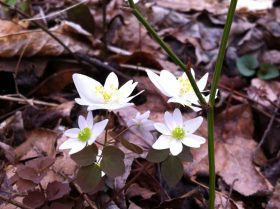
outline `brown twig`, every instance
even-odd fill
[[[0,95],[0,100],[4,100],[17,102],[31,105],[32,107],[34,104],[47,106],[51,106],[53,107],[58,106],[58,104],[45,102],[37,100],[31,99],[22,98],[14,97],[7,95]]]
[[[0,200],[4,201],[5,202],[9,203],[18,207],[22,209],[34,209],[30,207],[29,206],[25,205],[24,204],[17,201],[4,196],[0,194]]]
[[[263,144],[267,136],[271,129],[274,122],[279,109],[280,101],[280,97],[278,97],[277,105],[271,118],[270,119],[269,124],[268,124],[264,133],[261,140],[258,145],[255,151],[254,155],[256,154],[257,150],[259,150]]]

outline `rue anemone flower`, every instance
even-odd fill
[[[59,149],[62,150],[66,149],[70,149],[69,155],[70,153],[70,155],[80,151],[88,145],[90,145],[94,143],[96,139],[104,130],[108,122],[108,119],[103,120],[94,124],[93,119],[92,113],[88,111],[88,114],[86,118],[82,116],[79,116],[78,120],[78,124],[79,128],[75,128],[69,129],[64,132],[64,135],[68,137],[68,138],[64,143],[60,145]]]
[[[79,94],[80,98],[76,98],[75,100],[78,104],[88,106],[88,111],[92,110],[101,109],[105,109],[110,111],[134,105],[133,103],[128,102],[138,95],[144,91],[142,91],[135,95],[131,96],[130,95],[136,87],[138,83],[131,80],[127,81],[124,85],[119,88],[119,82],[116,74],[111,72],[106,79],[104,86],[97,81],[87,76],[80,74],[73,74],[73,80]]]
[[[128,127],[132,127],[130,128],[140,133],[143,137],[143,138],[148,139],[152,139],[153,137],[150,131],[154,130],[154,125],[153,121],[152,121],[148,119],[150,115],[150,111],[147,111],[142,114],[138,112],[137,112],[135,117],[131,119],[127,122]]]
[[[155,149],[159,150],[166,149],[170,149],[171,154],[175,156],[181,153],[183,149],[183,145],[194,148],[199,148],[201,144],[205,143],[207,141],[203,137],[193,134],[200,126],[203,121],[203,117],[198,117],[188,120],[184,121],[180,109],[175,109],[173,113],[165,112],[164,116],[165,124],[161,123],[155,123],[154,125],[155,129],[161,133],[161,134],[154,144],[151,146]]]
[[[194,110],[195,111],[197,111],[201,110],[201,108],[197,106],[199,105],[198,99],[196,95],[186,74],[187,73],[182,73],[182,75],[177,79],[172,73],[167,70],[162,70],[159,75],[158,75],[153,72],[149,70],[145,71],[147,72],[149,78],[152,82],[165,96],[169,97],[168,103],[178,103],[184,106],[188,106]],[[208,77],[208,73],[206,73],[198,82],[197,80],[197,85],[200,92],[203,92],[206,86]],[[191,73],[195,79],[195,73],[193,69],[191,69]],[[204,97],[206,101],[209,100],[209,97]]]

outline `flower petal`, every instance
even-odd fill
[[[70,149],[74,146],[75,146],[75,145],[78,140],[76,139],[71,138],[69,139],[64,142],[59,146],[59,150]]]
[[[174,95],[178,95],[180,90],[180,86],[178,81],[174,75],[170,72],[166,70],[162,70],[160,74],[160,84],[165,90],[168,94],[174,96]]]
[[[104,86],[104,87],[106,91],[110,91],[113,89],[111,89],[112,87],[118,89],[119,85],[119,83],[118,78],[114,72],[111,72],[106,79]]]
[[[73,129],[69,129],[64,132],[64,135],[70,138],[77,138],[80,131],[80,129],[78,128],[71,128]]]
[[[200,91],[203,91],[205,88],[207,84],[208,78],[208,73],[206,73],[197,83],[197,85]]]
[[[80,129],[83,130],[83,129],[88,127],[87,124],[87,123],[86,119],[82,116],[80,115],[78,118],[78,124]]]
[[[193,134],[186,134],[185,138],[187,138],[193,140],[198,143],[200,144],[204,144],[206,141],[206,139],[200,136]]]
[[[99,102],[101,101],[101,97],[96,96],[94,93],[96,91],[96,87],[102,86],[99,82],[87,76],[80,74],[75,73],[74,75],[73,73],[73,80],[76,88],[84,104],[85,103],[92,103]]]
[[[162,135],[161,135],[153,145],[152,144],[153,149],[162,150],[162,149],[166,149],[170,147],[170,143],[172,139],[170,136]]]
[[[157,88],[161,91],[161,93],[165,95],[166,96],[171,97],[172,95],[166,91],[164,87],[162,85],[160,79],[160,77],[151,71],[149,70],[146,71],[148,76],[151,81],[156,87]]]
[[[201,125],[203,121],[203,117],[199,116],[199,117],[194,118],[190,120],[185,121],[184,124],[184,129],[188,131],[188,133],[194,133]]]
[[[175,156],[181,153],[183,149],[183,146],[180,140],[173,139],[170,144],[170,151],[173,156]]]
[[[171,135],[171,131],[168,129],[169,128],[165,126],[167,125],[160,123],[155,123],[154,126],[157,131],[165,135]]]
[[[93,116],[91,111],[89,111],[86,119],[87,125],[88,128],[89,126],[90,130],[93,126]]]
[[[135,82],[134,84],[132,80],[131,80],[129,81],[128,81],[121,87],[120,88],[115,96],[115,98],[121,100],[128,97],[133,91],[137,85],[139,83]]]
[[[176,128],[176,124],[173,118],[172,114],[166,111],[164,115],[165,123],[170,130],[174,130],[172,129]]]
[[[69,155],[73,154],[80,151],[84,148],[86,147],[86,143],[77,141],[77,142],[74,147],[72,147],[69,153]]]
[[[200,143],[196,142],[198,141],[191,139],[193,138],[186,137],[182,139],[181,142],[185,145],[189,147],[195,148],[199,148],[200,147]]]
[[[104,119],[106,120],[103,120],[97,123],[95,123],[92,129],[92,137],[94,136],[98,137],[104,130],[108,122],[108,119]]]
[[[173,113],[173,117],[176,124],[176,126],[178,126],[182,127],[183,123],[183,119],[181,111],[177,108],[176,108]]]

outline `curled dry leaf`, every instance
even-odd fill
[[[62,45],[55,40],[48,34],[40,29],[35,29],[37,30],[19,31],[14,32],[8,31],[11,33],[0,35],[0,43],[1,47],[0,52],[0,57],[9,57],[20,56],[24,51],[24,56],[27,57],[38,55],[41,56],[58,56],[63,54],[67,54],[68,52]],[[80,53],[87,54],[92,51],[90,46],[74,38],[72,34],[74,30],[74,34],[91,35],[85,31],[79,26],[73,23],[71,24],[63,22],[62,24],[56,27],[49,29],[49,31],[64,43],[71,51],[75,53]]]
[[[69,194],[70,190],[69,184],[68,183],[64,183],[56,181],[49,183],[46,190],[47,199],[50,201],[51,201],[62,198],[64,196],[68,194]]]
[[[234,106],[224,112],[218,121],[223,124],[223,126],[219,125],[220,128],[226,127],[227,131],[231,127],[233,131],[227,133],[222,135],[217,133],[216,136],[215,150],[216,168],[216,174],[220,176],[225,181],[227,185],[232,186],[234,190],[245,196],[248,196],[256,194],[266,194],[271,192],[272,188],[271,184],[267,180],[255,166],[252,161],[252,157],[254,152],[257,147],[257,143],[251,138],[248,137],[252,132],[253,128],[248,128],[248,124],[253,125],[251,110],[249,106],[240,105]],[[184,163],[185,172],[190,176],[195,175],[208,175],[208,159],[207,155],[208,151],[207,144],[205,144],[199,149],[192,149],[194,159],[193,163]],[[224,131],[219,130],[220,134]],[[226,114],[227,111],[231,114]],[[206,132],[203,133],[206,137]],[[226,136],[226,138],[222,137]]]

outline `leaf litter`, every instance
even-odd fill
[[[192,150],[193,162],[184,162],[183,177],[175,188],[170,188],[159,173],[159,167],[143,159],[147,154],[156,137],[154,133],[144,138],[133,128],[121,136],[116,146],[121,149],[116,156],[123,157],[119,152],[125,153],[124,164],[109,171],[112,177],[124,170],[124,174],[116,178],[106,177],[100,184],[77,170],[76,162],[66,154],[58,151],[59,145],[67,139],[61,133],[77,123],[77,115],[86,111],[74,104],[73,99],[77,94],[72,85],[71,74],[78,72],[90,75],[100,81],[104,80],[104,71],[99,69],[96,60],[90,63],[88,57],[96,57],[99,62],[104,63],[103,69],[107,69],[107,62],[118,72],[126,75],[121,82],[129,78],[139,82],[138,91],[145,89],[145,94],[134,101],[138,106],[114,112],[113,117],[114,128],[111,133],[112,138],[126,128],[129,120],[138,112],[151,111],[151,120],[160,122],[165,110],[170,110],[173,106],[165,103],[166,99],[150,83],[145,73],[140,68],[156,70],[168,69],[179,76],[179,70],[168,58],[127,9],[123,9],[123,2],[119,0],[111,0],[107,7],[107,30],[106,37],[110,54],[104,56],[102,44],[102,20],[101,3],[94,1],[58,17],[61,21],[57,22],[52,18],[44,20],[50,25],[49,30],[66,44],[72,52],[82,54],[86,63],[81,64],[70,56],[67,50],[40,28],[35,28],[30,21],[21,21],[19,16],[14,19],[1,20],[0,48],[0,80],[3,86],[0,95],[22,93],[25,97],[21,103],[1,100],[0,111],[0,153],[3,166],[0,194],[9,197],[13,197],[20,203],[33,208],[79,208],[100,203],[105,204],[109,199],[113,208],[167,208],[206,208],[208,165],[206,144],[199,149]],[[257,1],[253,7],[240,1],[233,25],[223,68],[223,82],[220,87],[222,98],[217,107],[215,152],[217,181],[216,208],[260,208],[273,209],[280,208],[279,189],[280,168],[279,163],[279,110],[275,112],[279,89],[279,78],[267,81],[256,78],[242,78],[238,70],[236,60],[245,55],[252,55],[263,63],[273,64],[279,70],[280,65],[279,46],[279,8],[272,5],[273,1]],[[212,73],[227,11],[228,1],[205,0],[199,3],[195,2],[159,0],[155,3],[141,2],[139,6],[149,20],[164,39],[183,60],[192,59],[197,75],[201,76],[206,72]],[[66,8],[68,3],[64,2],[54,7],[51,0],[41,4],[42,11],[50,12],[52,8]],[[28,97],[57,104],[52,107],[44,107],[33,103]],[[14,85],[18,87],[19,92],[6,82],[5,75],[15,78]],[[10,203],[0,202],[0,208],[16,208]],[[207,136],[207,122],[199,130],[203,136]],[[259,144],[267,128],[269,132],[259,151]],[[75,15],[84,13],[86,21],[75,20]],[[277,114],[274,123],[269,128],[268,123],[273,114]],[[184,117],[187,119],[195,116],[184,109]],[[100,167],[84,167],[99,173]],[[103,161],[112,161],[112,155],[107,155]],[[34,13],[37,3],[31,3],[30,7]],[[86,182],[79,183],[79,179],[88,178]],[[53,68],[57,61],[64,64]],[[255,160],[256,149],[260,159]],[[86,196],[81,191],[89,192]],[[73,64],[78,67],[68,67]],[[238,82],[228,83],[233,80]]]

